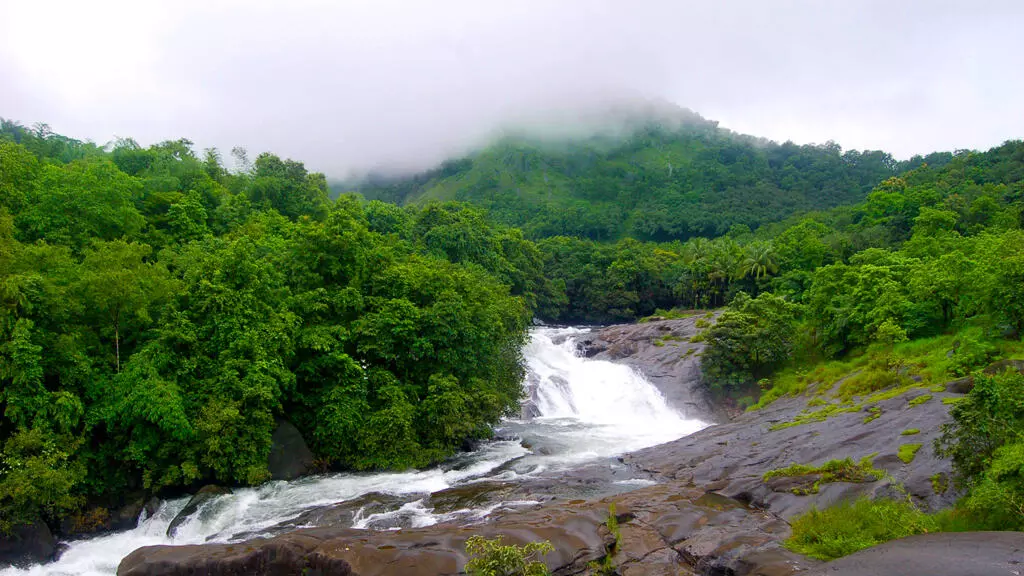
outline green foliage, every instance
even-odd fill
[[[615,503],[609,504],[609,512],[605,523],[605,527],[613,537],[613,541],[605,552],[605,554],[600,561],[591,561],[588,565],[591,574],[599,576],[613,576],[617,573],[614,565],[613,558],[621,548],[622,537],[617,517]]]
[[[952,458],[957,482],[970,490],[963,506],[977,518],[983,519],[987,528],[1019,530],[1024,527],[1024,444],[1020,440],[1024,426],[1024,375],[1009,369],[1002,373],[990,375],[976,373],[974,388],[963,400],[954,404],[951,413],[954,421],[943,426],[940,438],[936,440],[937,454]]]
[[[940,520],[922,513],[909,502],[883,499],[873,500],[863,498],[852,502],[844,502],[822,510],[814,508],[790,521],[792,536],[785,541],[785,546],[795,552],[826,561],[832,560],[887,541],[916,534],[938,531],[943,527]]]
[[[501,544],[504,539],[500,536],[494,539],[486,539],[480,536],[472,536],[466,542],[466,551],[471,556],[465,567],[466,573],[472,576],[548,576],[550,572],[542,561],[537,559],[554,550],[553,546],[548,542],[531,542],[521,546]]]
[[[979,368],[983,367],[991,361],[997,352],[996,347],[992,344],[974,337],[968,337],[955,343],[955,347],[949,361],[949,372],[956,376],[964,376]]]
[[[770,293],[764,293],[753,299],[741,292],[706,334],[707,347],[703,355],[702,364],[705,378],[713,390],[726,391],[751,384],[780,366],[791,356],[794,345],[794,333],[798,308],[781,298]]]
[[[88,501],[114,502],[131,490],[187,489],[201,483],[254,484],[266,479],[271,436],[280,417],[298,425],[320,461],[334,470],[423,467],[452,455],[469,439],[486,437],[499,419],[515,410],[522,394],[522,350],[531,311],[560,304],[563,293],[544,278],[542,253],[516,230],[494,225],[480,210],[455,204],[391,210],[346,197],[329,201],[324,176],[307,172],[300,163],[265,154],[234,174],[222,168],[215,150],[198,159],[187,140],[165,142],[146,148],[124,139],[108,152],[3,125],[0,134],[0,398],[3,465],[0,469],[0,522],[5,529],[40,518],[53,523]],[[6,141],[8,129],[32,147]]]
[[[402,204],[434,199],[468,201],[486,208],[501,222],[522,228],[530,237],[575,236],[601,241],[627,236],[661,241],[746,233],[764,223],[785,218],[794,212],[819,209],[862,200],[874,185],[897,173],[898,166],[888,154],[871,151],[842,151],[833,143],[817,146],[772,143],[734,134],[688,111],[681,110],[662,117],[642,114],[625,122],[621,137],[607,135],[571,142],[553,143],[512,135],[467,158],[450,161],[429,172],[395,180],[377,179],[359,190],[369,198]],[[770,268],[765,261],[750,266],[752,277]]]
[[[920,430],[916,428],[911,428],[901,431],[900,435],[904,436],[915,435],[919,434]]]
[[[907,464],[911,463],[922,446],[922,444],[910,443],[912,444],[903,444],[898,448],[897,455],[901,461]]]

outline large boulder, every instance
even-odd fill
[[[212,485],[208,485],[203,487],[188,501],[186,505],[175,517],[170,524],[166,532],[168,536],[174,537],[180,526],[201,508],[206,503],[222,495],[231,494],[232,492],[229,488]]]
[[[273,480],[291,480],[307,474],[313,469],[314,461],[314,456],[298,429],[288,421],[280,420],[272,436],[272,444],[268,460],[268,468]]]
[[[140,517],[145,510],[147,517],[153,515],[159,507],[160,501],[155,497],[150,497],[147,501],[145,493],[138,493],[126,498],[125,504],[112,509],[96,506],[66,517],[61,520],[59,533],[64,538],[77,539],[112,532],[132,529],[136,527]]]
[[[57,542],[47,525],[40,519],[36,519],[33,523],[14,526],[12,535],[0,537],[0,567],[12,565],[19,566],[47,562],[53,559],[57,550]]]

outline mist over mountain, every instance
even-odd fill
[[[801,211],[818,210],[861,201],[877,183],[922,162],[940,166],[952,156],[948,153],[898,162],[887,152],[846,150],[832,141],[818,145],[795,145],[732,132],[690,110],[662,101],[622,103],[574,117],[571,122],[523,124],[496,134],[490,145],[461,157],[450,159],[430,170],[412,174],[379,171],[359,181],[333,183],[333,192],[358,191],[367,198],[402,204],[439,200],[461,200],[487,208],[499,222],[522,228],[528,236],[575,235],[602,241],[627,236],[658,241],[719,236],[738,224],[752,229]]]

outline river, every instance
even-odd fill
[[[112,576],[122,558],[139,547],[160,544],[188,544],[231,541],[275,532],[275,526],[296,518],[303,512],[376,493],[388,495],[392,504],[386,509],[358,510],[352,520],[354,528],[389,529],[405,526],[422,527],[445,521],[475,521],[498,509],[536,505],[536,500],[512,500],[442,512],[430,507],[429,494],[450,488],[485,481],[511,482],[555,478],[590,462],[615,467],[614,456],[688,435],[706,426],[705,422],[685,418],[668,406],[656,388],[628,366],[578,357],[573,338],[587,330],[574,328],[535,328],[524,352],[528,370],[528,384],[537,417],[504,421],[496,433],[503,440],[484,443],[477,451],[458,455],[437,468],[399,473],[335,474],[308,477],[288,482],[272,482],[253,488],[238,489],[207,504],[181,526],[173,538],[165,535],[169,524],[188,498],[165,501],[152,517],[140,519],[136,529],[69,543],[58,561],[25,569],[10,568],[0,571],[0,576]],[[646,479],[630,477],[627,469],[607,480],[621,491],[650,482]]]

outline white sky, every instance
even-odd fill
[[[629,98],[662,99],[684,106],[739,132],[802,143],[835,140],[845,148],[884,149],[902,158],[939,149],[982,148],[1024,137],[1024,0],[745,1],[603,0],[356,0],[342,1],[174,0],[86,1],[0,0],[0,116],[29,124],[46,121],[57,132],[102,143],[116,136],[133,137],[144,144],[186,136],[200,147],[245,145],[252,155],[267,149],[336,176],[380,166],[426,167],[481,142],[498,127],[523,118],[570,121],[578,111]]]

